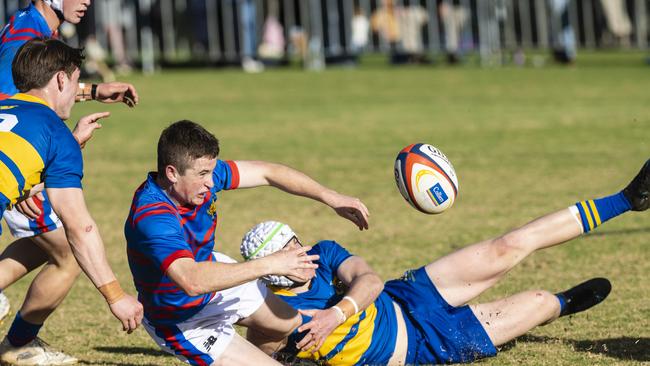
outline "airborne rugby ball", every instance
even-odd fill
[[[396,184],[401,194],[408,203],[419,211],[429,214],[440,214],[452,206],[458,194],[458,180],[454,169],[448,158],[437,148],[429,144],[417,143],[408,146],[401,150],[396,159],[394,169]]]

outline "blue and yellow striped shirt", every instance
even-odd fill
[[[67,126],[45,102],[39,98],[25,94],[18,94],[0,102],[0,214],[14,203],[35,185],[44,182],[47,188],[81,188],[81,180],[83,176],[83,163],[80,147]]]
[[[359,313],[353,316],[334,330],[317,352],[313,354],[306,352],[297,353],[298,357],[325,361],[329,365],[352,365],[372,363],[377,364],[387,363],[393,353],[397,329],[396,316],[390,297],[382,292],[375,302]],[[351,256],[348,251],[333,241],[321,241],[313,247],[309,254],[317,254],[321,256],[318,262],[319,267],[308,291],[299,294],[295,294],[286,290],[275,291],[282,299],[297,309],[326,309],[338,303],[344,295],[345,290],[336,277],[338,266]],[[295,345],[303,335],[294,334],[289,339],[287,350],[296,352]],[[304,318],[304,323],[308,322],[309,318]]]

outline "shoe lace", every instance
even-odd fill
[[[46,342],[40,338],[38,337],[34,339],[33,343],[44,350],[47,353],[49,353],[55,356],[59,356],[63,353],[55,349]]]

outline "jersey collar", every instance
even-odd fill
[[[11,97],[10,99],[40,104],[47,106],[49,108],[51,108],[49,104],[47,102],[40,98],[35,96],[23,93],[18,93]]]

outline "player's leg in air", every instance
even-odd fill
[[[608,197],[580,202],[568,208],[544,216],[494,239],[488,240],[466,247],[439,259],[425,267],[427,274],[445,300],[452,306],[464,305],[498,282],[507,272],[533,252],[566,242],[594,229],[602,223],[628,211],[646,211],[650,205],[650,160],[648,160],[637,175],[624,190]],[[572,289],[556,295],[543,291],[529,291],[491,303],[472,306],[474,312],[496,345],[500,344],[524,333],[531,328],[552,320],[560,316],[581,311],[598,303],[606,297],[610,289],[609,281],[603,279],[596,279],[579,285]]]
[[[43,342],[38,338],[38,334],[43,324],[47,318],[63,300],[81,271],[71,251],[63,230],[59,229],[28,238],[21,238],[8,247],[3,254],[2,260],[7,262],[5,267],[9,266],[13,268],[13,273],[2,279],[7,281],[16,280],[41,264],[45,264],[32,282],[26,295],[24,303],[15,317],[7,335],[0,345],[0,361],[10,365],[44,364],[60,365],[76,363],[76,358],[67,355],[54,349]]]

